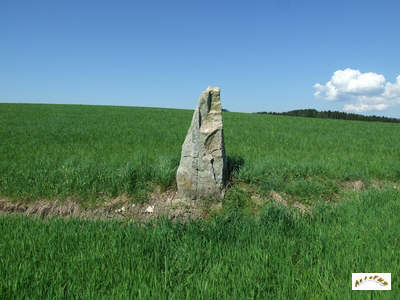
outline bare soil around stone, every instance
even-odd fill
[[[4,198],[0,200],[0,215],[9,214],[20,214],[28,216],[34,216],[43,218],[56,217],[64,218],[68,217],[88,219],[111,219],[130,220],[138,222],[145,222],[161,216],[165,216],[172,220],[185,220],[189,218],[203,218],[207,217],[207,213],[203,206],[198,202],[184,202],[176,199],[176,191],[167,191],[163,193],[157,192],[152,194],[147,203],[132,203],[127,196],[123,195],[113,199],[108,200],[101,204],[93,207],[86,207],[71,199],[59,200],[39,200],[29,203],[23,203]]]
[[[228,205],[229,198],[221,201],[211,200],[185,201],[177,199],[177,190],[171,190],[163,191],[158,187],[149,196],[146,203],[133,203],[131,198],[126,195],[122,195],[115,198],[97,202],[95,206],[84,205],[78,201],[71,199],[41,199],[31,202],[25,202],[4,198],[0,198],[0,215],[21,215],[44,218],[57,217],[66,218],[70,217],[74,218],[89,219],[113,219],[137,222],[142,223],[164,216],[173,221],[185,221],[189,219],[205,219],[212,215],[224,213]],[[247,213],[254,216],[258,214],[266,203],[272,202],[279,205],[295,210],[302,214],[307,214],[312,213],[314,207],[300,202],[283,192],[279,192],[272,190],[268,195],[260,195],[251,190],[251,188],[245,185],[241,185],[241,189],[251,191],[249,195],[250,200],[247,204]],[[349,192],[358,194],[368,187],[361,181],[340,183],[342,192],[350,191]],[[385,182],[375,181],[369,184],[368,188],[376,189],[389,188],[399,189],[398,184]],[[340,200],[346,200],[344,196]],[[336,200],[333,204],[338,203]]]

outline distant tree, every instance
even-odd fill
[[[337,111],[318,111],[314,109],[301,109],[299,110],[294,110],[280,113],[276,112],[256,112],[259,114],[283,115],[292,116],[306,117],[315,118],[323,118],[338,119],[349,120],[370,121],[389,122],[396,123],[400,123],[400,119],[383,117],[372,115],[374,116],[366,116],[358,114],[341,112]]]
[[[228,109],[222,108],[222,112],[230,112]]]

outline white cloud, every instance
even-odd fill
[[[372,72],[362,73],[358,70],[348,68],[343,70],[337,70],[326,84],[323,85],[319,83],[314,85],[315,92],[314,95],[318,98],[323,98],[329,101],[340,101],[351,102],[344,105],[343,109],[346,111],[350,111],[359,112],[383,110],[395,105],[400,104],[400,76],[398,76],[395,83],[386,82],[385,76]]]
[[[400,75],[396,78],[396,82],[394,83],[390,83],[389,81],[386,85],[385,91],[383,95],[388,98],[395,98],[399,99],[400,97]]]

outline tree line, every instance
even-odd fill
[[[337,119],[348,120],[369,121],[389,122],[396,123],[400,123],[400,119],[373,115],[371,116],[367,116],[359,114],[342,112],[338,111],[319,111],[315,109],[300,109],[298,110],[294,110],[286,112],[257,112],[257,114],[264,114],[279,115],[294,116],[316,118],[322,118]]]

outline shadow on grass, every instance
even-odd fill
[[[226,185],[229,186],[231,185],[232,181],[234,175],[239,172],[240,168],[244,165],[244,159],[240,156],[227,156],[227,176]]]

